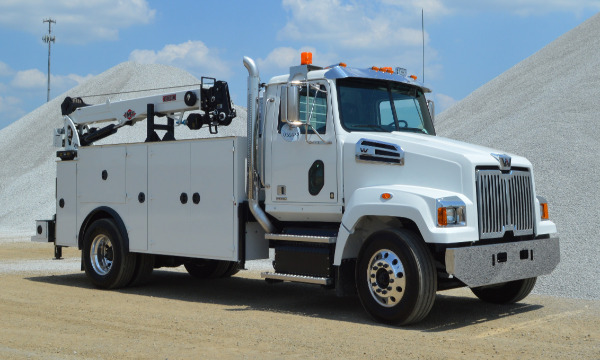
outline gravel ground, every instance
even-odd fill
[[[406,327],[394,327],[376,323],[364,312],[357,298],[338,298],[333,291],[313,285],[288,283],[267,284],[253,268],[226,279],[200,281],[190,276],[180,268],[155,271],[148,285],[103,292],[93,287],[78,266],[78,252],[70,247],[63,254],[65,260],[53,261],[51,244],[12,242],[0,244],[0,359],[8,359],[274,359],[380,359],[384,356],[412,359],[457,359],[464,360],[487,359],[585,359],[596,360],[600,358],[600,301],[559,298],[541,295],[532,295],[519,304],[493,305],[478,301],[466,288],[439,292],[431,313],[419,324]],[[2,263],[17,261],[26,264],[44,264],[43,268],[2,273]],[[61,263],[72,269],[59,268]]]
[[[478,144],[525,156],[533,163],[537,193],[547,198],[550,204],[550,217],[557,225],[561,243],[561,263],[551,275],[540,278],[534,292],[562,296],[593,299],[600,299],[600,269],[598,265],[600,257],[600,234],[598,222],[600,211],[597,205],[600,194],[598,182],[600,175],[600,126],[598,122],[600,88],[600,14],[587,21],[483,86],[438,116],[436,126],[438,135]]]

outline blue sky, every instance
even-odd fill
[[[56,41],[52,46],[51,99],[89,78],[125,61],[168,64],[185,69],[198,77],[205,75],[228,81],[234,103],[246,106],[246,72],[241,59],[245,55],[256,59],[263,81],[288,71],[289,66],[299,63],[300,51],[311,50],[314,64],[326,66],[343,61],[352,67],[403,66],[423,80],[422,60],[421,8],[425,15],[425,83],[434,90],[433,97],[440,112],[597,13],[600,8],[599,0],[386,0],[354,1],[332,0],[231,1],[63,0],[0,0],[0,130],[46,102],[47,45],[41,41],[49,27],[41,21],[50,16],[58,22],[52,26]]]

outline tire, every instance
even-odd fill
[[[194,259],[184,263],[184,266],[190,275],[199,279],[213,279],[226,277],[230,277],[239,271],[237,262],[224,261],[207,259]]]
[[[420,321],[427,316],[433,305],[437,288],[437,274],[433,260],[430,253],[421,237],[410,230],[402,229],[387,229],[375,233],[368,238],[360,252],[356,268],[356,287],[362,305],[369,315],[378,321],[389,324],[406,325]]]
[[[471,290],[480,300],[491,303],[502,304],[507,304],[519,302],[529,295],[535,286],[537,278],[535,277],[526,279],[513,281],[496,285],[472,288]]]
[[[228,270],[220,277],[223,278],[230,277],[236,274],[240,271],[239,263],[235,262],[230,262],[230,264]]]
[[[131,280],[128,286],[136,286],[143,285],[149,282],[151,278],[154,267],[155,261],[155,256],[151,254],[137,254],[137,257],[135,270]]]
[[[123,237],[115,223],[112,219],[100,219],[93,222],[85,232],[83,250],[84,269],[87,276],[96,287],[106,289],[114,289],[123,287],[128,285],[132,278],[136,267],[136,255],[125,251]]]

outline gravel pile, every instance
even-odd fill
[[[535,291],[540,293],[579,298],[600,299],[600,231],[598,202],[600,198],[600,126],[598,122],[600,108],[600,14],[587,21],[483,86],[438,116],[436,126],[438,135],[478,144],[525,156],[533,163],[537,193],[547,198],[550,204],[550,217],[557,225],[561,243],[561,263],[553,274],[539,279]]]
[[[199,80],[186,71],[169,66],[153,64],[140,64],[128,62],[116,66],[61,95],[47,103],[0,131],[0,153],[3,157],[0,175],[0,239],[34,235],[35,219],[50,219],[55,212],[55,196],[56,152],[58,148],[53,147],[52,142],[53,129],[63,126],[60,105],[66,96],[76,97],[80,96],[89,104],[103,103],[107,99],[115,100],[132,98],[170,91],[166,90],[148,91],[108,96],[88,96],[90,95],[103,94],[186,85],[200,84]],[[144,142],[146,135],[145,121],[130,127],[123,127],[117,134],[105,139],[101,143]],[[238,117],[234,119],[230,126],[219,128],[219,136],[246,135],[246,109],[236,106]],[[184,126],[178,126],[175,131],[176,139],[216,136],[210,135],[207,128],[193,132]],[[162,123],[163,119],[157,119],[157,123]],[[185,88],[173,90],[179,91]]]

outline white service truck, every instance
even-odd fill
[[[301,65],[290,67],[290,73],[261,84],[256,63],[246,56],[243,62],[248,71],[247,137],[213,137],[205,139],[175,140],[175,125],[187,125],[191,130],[209,126],[212,134],[236,117],[225,82],[203,77],[199,88],[89,106],[78,98],[63,101],[64,128],[55,129],[54,142],[61,150],[57,152],[56,213],[53,220],[38,221],[34,241],[54,242],[55,256],[60,257],[62,247],[76,247],[82,250],[82,268],[94,286],[111,289],[140,284],[148,280],[154,268],[183,265],[191,275],[200,278],[229,277],[245,267],[245,261],[269,258],[269,248],[274,250],[273,271],[261,274],[269,282],[289,281],[315,284],[334,289],[339,296],[357,295],[366,311],[378,321],[402,325],[420,321],[430,312],[437,291],[468,286],[479,299],[499,304],[520,301],[530,293],[538,276],[550,273],[559,263],[559,241],[555,224],[548,219],[548,201],[536,195],[531,163],[526,158],[435,136],[433,105],[425,96],[430,90],[401,69],[381,68],[356,69],[342,63],[323,68],[312,65],[312,55],[303,53]],[[145,143],[93,145],[97,141],[146,118],[147,138]],[[155,124],[155,117],[166,117],[166,124]],[[185,111],[202,110],[184,118]],[[109,123],[98,129],[89,125]]]

